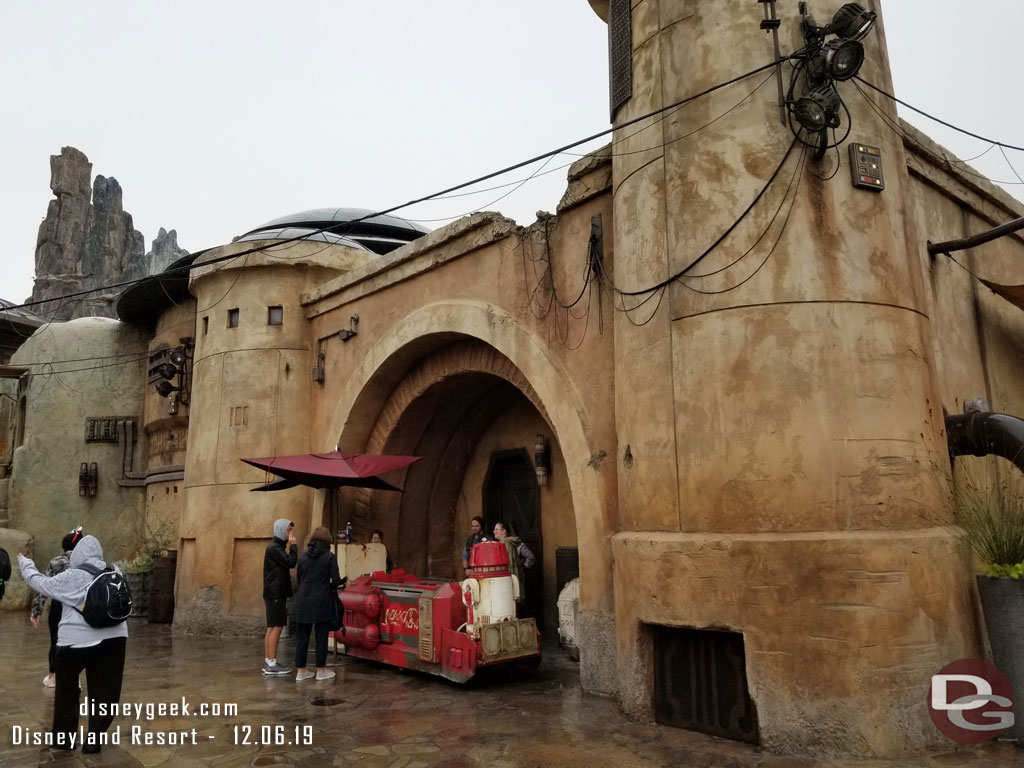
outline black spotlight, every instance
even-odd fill
[[[837,127],[839,123],[839,115],[840,97],[833,86],[826,84],[814,89],[797,100],[794,109],[794,114],[798,122],[811,133],[822,131],[827,127]]]
[[[168,397],[173,392],[180,389],[166,380],[162,380],[155,385],[156,392],[162,397]]]
[[[822,50],[823,72],[829,78],[838,81],[845,81],[855,76],[859,71],[864,60],[864,50],[862,44],[856,40],[844,39],[834,39],[824,44]]]
[[[865,37],[874,25],[877,17],[875,12],[869,11],[857,3],[846,3],[835,13],[830,24],[821,31],[825,34],[834,34],[843,39],[856,41]]]
[[[178,375],[179,371],[177,367],[170,363],[164,363],[157,367],[158,374],[165,379],[171,379]]]

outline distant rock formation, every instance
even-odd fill
[[[170,264],[179,259],[189,255],[188,251],[178,246],[176,230],[172,229],[168,231],[161,227],[156,237],[152,242],[151,250],[146,256],[148,262],[150,275],[164,271]]]
[[[188,253],[177,246],[175,230],[168,233],[161,227],[150,254],[146,254],[144,236],[134,228],[131,215],[124,211],[121,186],[115,178],[98,175],[90,186],[92,166],[85,154],[72,147],[63,147],[60,155],[51,156],[51,189],[57,198],[49,203],[46,219],[40,225],[35,258],[35,278],[32,301],[44,300],[140,278],[165,268],[167,263]],[[119,289],[66,300],[49,302],[36,306],[33,310],[49,320],[60,321],[86,316],[115,317],[114,305]]]

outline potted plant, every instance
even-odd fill
[[[163,553],[164,547],[158,543],[149,541],[138,551],[131,561],[118,563],[125,577],[132,595],[132,617],[143,617],[147,615],[148,609],[148,599],[150,587],[150,576],[154,563]]]
[[[1016,740],[1019,747],[1024,745],[1024,644],[1020,640],[1024,632],[1024,475],[1013,464],[1001,463],[983,477],[976,466],[958,466],[955,475],[955,520],[981,566],[982,573],[976,578],[994,663],[1006,674],[1016,695],[1015,724],[1002,735]]]

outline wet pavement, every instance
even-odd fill
[[[42,765],[73,766],[170,766],[185,768],[251,766],[356,766],[402,768],[491,766],[499,768],[580,766],[696,766],[702,768],[942,768],[1024,765],[1024,751],[1001,743],[897,762],[820,760],[765,755],[753,747],[668,727],[629,722],[611,700],[585,694],[579,689],[577,665],[556,648],[549,649],[540,668],[490,676],[466,687],[428,676],[338,656],[334,681],[296,683],[293,676],[273,678],[261,676],[262,638],[172,638],[169,627],[131,619],[122,702],[143,707],[138,713],[116,718],[121,745],[107,744],[99,755],[52,751],[45,747],[13,744],[15,731],[46,732],[52,719],[52,690],[42,688],[49,639],[44,625],[35,630],[17,614],[4,613],[0,631],[0,768]],[[189,715],[146,713],[145,707],[184,703],[189,706]],[[200,714],[202,707],[237,705],[237,713]],[[279,659],[286,660],[295,652],[292,640],[282,639]],[[146,739],[185,740],[174,746],[140,743]]]

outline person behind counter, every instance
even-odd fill
[[[320,526],[312,532],[307,549],[299,558],[297,567],[298,585],[295,610],[296,616],[296,683],[313,678],[315,673],[306,670],[309,638],[315,626],[315,643],[316,681],[325,681],[335,677],[335,671],[326,669],[327,642],[337,600],[337,590],[344,582],[340,575],[337,559],[330,548],[331,535],[327,528]]]
[[[471,528],[472,532],[466,541],[462,556],[462,561],[463,569],[468,568],[470,556],[473,547],[477,544],[489,540],[484,532],[485,520],[480,516],[474,516],[471,521]]]
[[[371,543],[375,543],[384,544],[383,533],[380,529],[373,529],[371,536]],[[386,562],[386,572],[391,573],[393,569],[393,562],[389,552],[385,544]]]
[[[264,562],[264,587],[263,594],[266,608],[265,659],[262,669],[263,675],[290,675],[291,669],[279,664],[276,659],[280,636],[283,628],[287,623],[287,598],[293,596],[289,570],[296,567],[297,557],[297,545],[293,530],[294,526],[292,522],[283,518],[275,521],[273,528],[274,537],[266,548]]]
[[[94,712],[112,712],[120,698],[128,633],[126,621],[104,628],[91,627],[76,607],[83,605],[94,576],[81,567],[87,565],[100,569],[107,568],[99,540],[87,534],[77,544],[70,555],[68,568],[55,576],[47,577],[39,572],[32,560],[19,553],[18,562],[23,577],[31,589],[64,604],[58,630],[55,677],[56,683],[53,713],[53,748],[73,751],[78,739],[79,707],[79,675],[85,669],[90,702],[96,704],[89,709],[88,728],[82,751],[87,754],[100,752],[104,734],[112,723],[113,715],[99,715]]]
[[[54,688],[56,684],[55,678],[58,628],[62,615],[62,603],[58,600],[51,599],[47,619],[51,641],[48,662],[49,674],[44,677],[43,685],[48,688]],[[61,544],[62,552],[51,559],[46,570],[46,577],[52,577],[66,570],[70,565],[70,556],[72,551],[83,536],[81,525],[63,537]],[[37,628],[48,597],[42,593],[38,593],[32,603],[30,614],[30,623]]]

